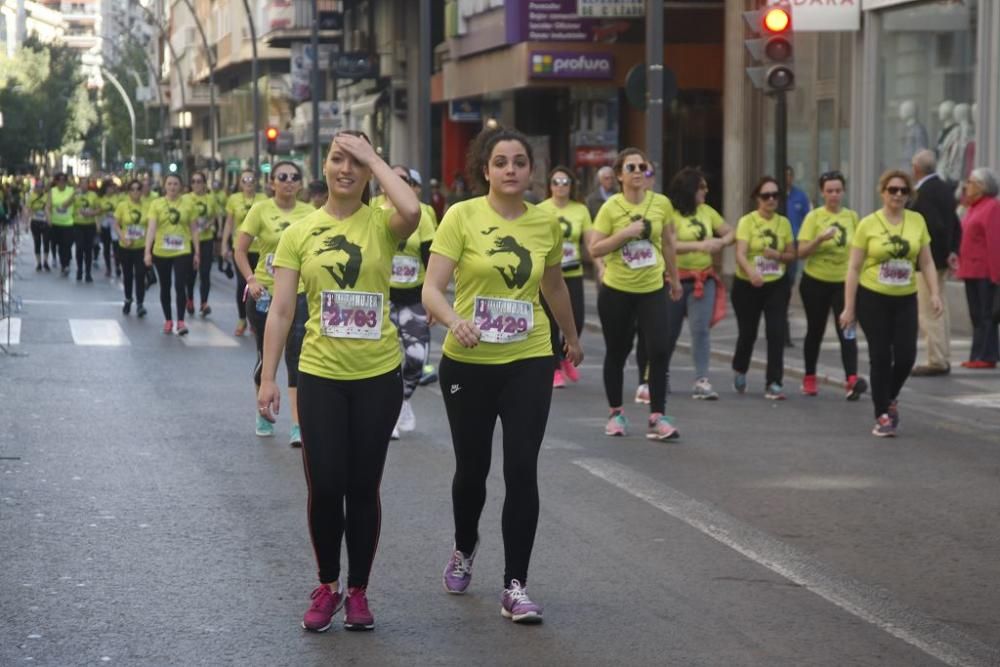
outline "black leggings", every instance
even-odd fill
[[[844,283],[820,281],[803,272],[799,286],[800,295],[807,319],[807,331],[803,348],[806,375],[815,375],[818,358],[828,319],[832,311],[836,331],[840,345],[842,363],[847,377],[857,375],[857,339],[845,340],[838,318],[844,307]]]
[[[34,252],[37,257],[41,257],[47,265],[48,262],[48,256],[50,252],[51,238],[51,227],[47,222],[31,220],[30,227],[34,243]]]
[[[738,337],[731,367],[735,372],[743,374],[748,371],[755,343],[757,339],[761,314],[765,317],[765,332],[767,343],[767,357],[766,384],[782,383],[788,284],[786,276],[778,280],[764,283],[761,287],[754,287],[749,281],[739,278],[734,278],[731,299],[738,326]]]
[[[666,335],[668,323],[666,289],[662,287],[654,292],[639,294],[621,291],[602,284],[598,294],[598,309],[606,350],[603,366],[603,376],[607,400],[611,408],[620,408],[623,403],[624,366],[631,349],[637,325],[645,345],[650,395],[650,413],[664,413],[666,404]]]
[[[170,291],[171,293],[171,277],[173,273],[175,283],[174,288],[179,322],[183,321],[185,312],[186,294],[185,290],[189,274],[192,269],[192,256],[188,254],[170,258],[163,258],[154,256],[153,260],[157,271],[160,288],[160,298],[165,320],[172,321]]]
[[[505,496],[502,514],[502,529],[505,557],[504,585],[508,588],[512,579],[525,583],[535,536],[539,511],[537,461],[547,422],[552,394],[552,357],[541,357],[494,365],[462,363],[443,355],[439,368],[440,386],[452,388],[442,393],[451,430],[456,463],[452,489],[456,549],[468,554],[475,550],[478,539],[478,524],[486,499],[486,482],[490,467],[493,435],[498,417],[502,426]]]
[[[305,332],[305,327],[308,320],[308,300],[306,294],[297,294],[294,316],[284,347],[284,355],[288,379],[288,388],[296,388],[298,383],[298,363]],[[252,326],[256,344],[258,357],[254,368],[253,375],[255,385],[259,390],[261,379],[264,335],[267,321],[267,312],[259,312],[252,297],[248,297],[248,317]]]
[[[367,584],[380,533],[381,511],[379,489],[390,437],[402,405],[402,382],[399,369],[386,374],[362,380],[339,381],[301,373],[297,400],[303,446],[303,459],[308,490],[308,523],[319,571],[319,582],[328,584],[340,579],[341,542],[346,528],[349,572],[347,586],[364,588]]]
[[[891,402],[896,400],[916,361],[917,349],[918,309],[916,295],[898,296],[883,295],[859,286],[857,294],[856,315],[867,340],[870,362],[870,380],[875,418],[887,413]]]
[[[94,244],[97,230],[95,225],[85,224],[87,225],[74,225],[73,230],[75,246],[75,255],[78,275],[85,272],[87,276],[90,276],[94,257]]]
[[[237,269],[236,274],[237,281],[236,292],[236,297],[239,319],[243,320],[247,319],[246,303],[244,299],[244,292],[247,284],[242,272]],[[248,253],[248,260],[252,271],[255,271],[259,258],[259,253]]]
[[[585,314],[583,276],[564,278],[568,289],[577,336],[583,332]],[[563,341],[558,325],[544,298],[540,294],[540,302],[549,320],[551,340],[556,370],[560,367],[560,362],[564,358]]]
[[[70,266],[72,246],[74,238],[74,226],[59,226],[53,225],[51,232],[52,240],[58,247],[60,267],[64,270],[68,270]]]
[[[191,272],[187,285],[187,293],[189,297],[193,299],[196,278],[200,283],[199,295],[201,305],[207,304],[211,285],[211,275],[214,247],[214,240],[199,240],[200,259],[199,270]]]
[[[146,268],[144,264],[144,248],[131,249],[119,248],[118,255],[122,265],[124,294],[126,301],[131,301],[133,297],[133,283],[135,291],[136,300],[139,305],[143,305],[145,294],[145,278]]]
[[[111,236],[111,229],[102,227],[100,233],[100,237],[103,248],[103,253],[105,264],[106,273],[110,273],[111,269],[120,265],[120,260],[118,254],[118,247],[117,243],[113,242]]]

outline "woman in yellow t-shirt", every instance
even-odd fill
[[[73,241],[73,212],[76,196],[76,190],[69,184],[65,173],[59,172],[54,175],[52,187],[50,188],[46,210],[47,216],[52,226],[52,240],[58,247],[61,274],[64,278],[69,275],[70,269],[71,252]]]
[[[734,374],[734,389],[741,394],[747,390],[746,376],[758,333],[761,314],[765,317],[765,332],[767,343],[767,360],[765,398],[772,400],[784,400],[785,396],[782,385],[788,286],[787,264],[795,260],[796,252],[791,225],[788,219],[777,212],[781,189],[777,180],[766,175],[758,183],[751,194],[757,209],[742,217],[737,226],[736,262],[737,268],[733,284],[731,298],[738,325],[738,337],[732,363]]]
[[[667,357],[666,364],[668,375],[672,356],[685,318],[690,332],[696,380],[692,388],[692,398],[700,400],[718,400],[718,395],[708,379],[709,360],[711,351],[710,330],[717,299],[724,305],[725,294],[714,268],[715,257],[734,240],[734,231],[718,212],[705,202],[708,186],[704,174],[696,168],[686,167],[676,174],[669,187],[669,197],[675,208],[673,222],[677,238],[677,258],[684,295],[680,300],[668,303]]]
[[[148,267],[155,265],[159,280],[161,304],[165,319],[163,334],[170,334],[173,327],[171,307],[171,283],[173,277],[177,309],[177,335],[182,336],[188,333],[185,321],[186,287],[190,271],[198,269],[200,258],[200,248],[191,242],[197,233],[197,227],[191,210],[181,196],[182,183],[180,177],[172,173],[164,178],[164,196],[154,199],[149,203],[147,211],[148,224],[145,243],[144,263]]]
[[[232,259],[233,235],[240,226],[254,204],[268,199],[265,194],[257,191],[258,184],[255,172],[251,170],[245,170],[240,174],[239,183],[240,191],[233,194],[228,198],[225,208],[226,217],[221,242],[223,255],[226,260]],[[236,298],[238,313],[238,321],[234,332],[234,336],[242,336],[247,329],[246,294],[245,275],[237,270],[236,277]],[[248,257],[251,269],[255,271],[259,258],[259,251],[256,241],[248,248]]]
[[[273,423],[281,397],[275,381],[278,362],[294,318],[300,279],[307,295],[309,316],[299,362],[298,402],[308,493],[308,522],[319,569],[319,586],[312,592],[312,604],[302,620],[304,629],[320,632],[327,630],[340,606],[346,606],[345,628],[364,631],[375,627],[365,593],[380,531],[379,487],[392,429],[402,402],[401,358],[397,333],[389,317],[389,284],[394,251],[417,227],[420,216],[419,202],[407,184],[377,155],[363,132],[343,131],[334,136],[324,169],[330,193],[327,203],[281,233],[273,263],[275,283],[265,331],[263,366],[257,404],[262,415]],[[394,212],[368,206],[368,182],[375,177],[396,206]],[[346,595],[341,580],[340,555],[346,520],[348,568]]]
[[[918,320],[916,273],[918,268],[928,287],[933,315],[938,318],[943,312],[934,262],[929,248],[930,238],[925,220],[920,214],[905,208],[913,189],[910,176],[902,170],[888,170],[880,178],[878,186],[884,207],[860,221],[852,241],[845,284],[844,309],[840,316],[841,327],[846,328],[860,322],[868,344],[872,396],[876,421],[872,433],[879,437],[895,437],[900,420],[897,398],[916,360]]]
[[[133,179],[127,185],[127,198],[117,205],[114,213],[113,230],[118,239],[119,249],[117,253],[123,269],[123,284],[125,300],[122,313],[126,315],[130,314],[134,293],[137,303],[137,316],[143,318],[147,312],[144,307],[145,287],[145,267],[143,262],[145,238],[147,229],[146,211],[142,201],[143,186],[139,180]]]
[[[48,197],[43,179],[39,178],[35,181],[34,188],[28,193],[27,202],[27,208],[30,218],[30,227],[33,238],[36,261],[36,271],[50,271],[49,259],[51,240],[51,226],[46,210]]]
[[[603,270],[603,260],[590,258],[589,245],[592,239],[592,221],[588,208],[578,200],[577,181],[572,171],[560,165],[550,170],[548,182],[549,197],[537,206],[558,219],[563,236],[562,241],[563,256],[562,261],[563,277],[569,291],[577,336],[582,335],[585,311],[584,302],[583,265],[585,261],[593,261],[595,275],[599,284]],[[543,297],[542,304],[550,321],[552,343],[555,354],[555,366],[553,380],[553,388],[563,388],[567,379],[573,382],[579,381],[579,374],[575,366],[562,355],[563,340],[556,322]]]
[[[113,265],[117,276],[121,275],[120,259],[117,253],[117,239],[113,239],[113,222],[118,188],[114,181],[105,180],[101,185],[98,191],[95,205],[100,228],[99,236],[105,263],[105,277],[110,277]]]
[[[443,574],[444,588],[451,593],[463,593],[470,583],[472,563],[477,550],[479,518],[485,503],[493,433],[498,417],[503,431],[505,498],[502,530],[505,556],[504,588],[501,595],[503,616],[517,622],[540,623],[543,609],[528,598],[525,589],[538,516],[537,458],[543,439],[551,401],[553,353],[547,317],[538,300],[543,292],[566,338],[566,357],[576,365],[583,359],[562,270],[562,231],[555,217],[524,201],[534,163],[529,141],[519,132],[498,127],[483,130],[469,149],[468,174],[486,195],[458,202],[449,207],[435,235],[423,291],[423,302],[430,315],[448,328],[438,372],[457,459],[452,491],[455,526],[454,547]],[[453,277],[455,281],[454,308],[444,293]]]
[[[74,251],[77,268],[76,281],[86,280],[87,283],[93,283],[92,268],[96,262],[95,241],[97,237],[98,194],[90,189],[91,183],[90,178],[84,177],[78,181],[76,194],[74,198],[73,217],[73,235]]]
[[[674,247],[673,206],[666,196],[649,191],[646,173],[651,171],[649,160],[638,148],[627,148],[619,153],[613,169],[621,185],[621,192],[608,198],[601,207],[594,222],[593,238],[589,250],[593,257],[603,259],[605,266],[598,294],[598,310],[606,348],[603,370],[604,385],[610,411],[604,434],[611,436],[627,435],[628,423],[623,410],[622,392],[624,366],[637,330],[646,349],[644,366],[648,369],[649,411],[646,437],[655,441],[680,437],[671,417],[666,416],[666,332],[668,323],[665,274],[669,274],[670,299],[681,299],[682,293]]]
[[[842,330],[838,318],[843,309],[844,282],[846,275],[851,242],[858,224],[857,214],[852,210],[842,206],[845,187],[844,175],[835,171],[825,173],[819,177],[819,187],[824,203],[823,207],[812,209],[806,216],[798,233],[798,258],[806,260],[799,289],[807,321],[807,331],[803,347],[805,370],[801,388],[803,395],[812,396],[818,395],[818,384],[816,376],[817,361],[828,320],[832,312],[840,345],[842,362],[845,372],[845,388],[847,401],[856,401],[867,389],[867,381],[857,376],[857,344],[855,330]]]
[[[194,171],[190,177],[191,191],[185,194],[184,198],[193,214],[198,231],[198,235],[194,241],[200,248],[200,263],[198,271],[192,271],[187,286],[187,296],[186,309],[189,315],[194,313],[194,294],[195,282],[199,281],[199,314],[204,318],[213,312],[208,302],[211,284],[211,273],[213,262],[214,246],[217,233],[217,223],[220,212],[217,206],[217,196],[208,190],[208,181],[204,172]]]

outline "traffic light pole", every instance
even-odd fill
[[[779,212],[784,215],[787,209],[787,199],[788,195],[786,178],[785,174],[787,166],[787,91],[779,91],[775,94],[775,119],[774,123],[775,131],[775,172],[774,176],[778,181],[779,190],[782,194],[779,199]]]
[[[417,99],[413,101],[417,109],[416,117],[419,140],[418,145],[418,165],[422,180],[422,192],[425,203],[430,201],[430,186],[431,170],[432,140],[431,103],[430,99],[432,46],[431,39],[431,9],[430,0],[420,0],[418,7],[419,17],[419,42]]]
[[[321,178],[319,115],[320,85],[319,40],[318,36],[319,24],[318,0],[312,0],[311,46],[313,53],[313,61],[311,75],[311,82],[312,134],[312,163],[313,179],[317,180]]]
[[[646,145],[647,154],[655,170],[655,181],[654,190],[658,192],[662,191],[663,125],[663,71],[664,37],[663,29],[664,7],[662,0],[646,0],[646,40],[647,86],[648,96],[645,117]]]
[[[249,26],[252,51],[251,71],[252,105],[252,110],[254,130],[253,141],[253,169],[255,176],[259,178],[260,156],[260,123],[258,85],[259,69],[256,28],[249,0],[242,0]]]

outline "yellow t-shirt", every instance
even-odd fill
[[[571,201],[563,208],[558,208],[551,197],[537,205],[539,209],[557,218],[562,232],[562,265],[564,278],[583,277],[582,254],[581,244],[584,234],[592,229],[592,221],[587,207],[579,202]]]
[[[446,213],[436,233],[431,251],[456,262],[454,308],[460,318],[474,321],[482,333],[480,344],[470,349],[462,347],[449,331],[443,346],[444,353],[455,361],[489,365],[504,364],[523,359],[552,356],[549,323],[539,301],[540,282],[545,268],[560,265],[562,260],[562,231],[556,218],[528,203],[524,214],[514,220],[506,220],[494,211],[484,196],[455,203]]]
[[[641,237],[628,242],[605,256],[605,270],[602,282],[611,288],[632,293],[649,293],[663,288],[666,267],[662,252],[662,235],[663,227],[672,223],[674,209],[668,198],[663,195],[647,191],[642,201],[636,205],[628,202],[621,193],[617,193],[604,202],[594,222],[594,230],[610,236],[631,224],[635,220],[644,220],[646,229]]]
[[[210,193],[199,195],[191,192],[184,195],[185,202],[192,211],[199,231],[199,241],[209,241],[215,239],[215,220],[219,213],[215,197]]]
[[[144,249],[145,241],[148,219],[145,213],[145,208],[141,202],[133,203],[129,198],[117,205],[114,215],[121,229],[121,236],[119,240],[120,247],[124,249]]]
[[[421,245],[433,241],[435,234],[435,227],[432,218],[421,205],[421,215],[417,230],[404,241],[400,241],[393,256],[390,286],[395,289],[410,289],[417,288],[423,285],[425,278],[425,268],[421,254]],[[388,209],[391,214],[394,209]],[[383,203],[383,208],[388,204]]]
[[[93,210],[98,209],[98,197],[96,193],[91,191],[83,192],[78,191],[74,200],[73,211],[73,224],[78,226],[89,225],[96,225],[97,221],[97,215],[88,215],[84,214],[84,209]]]
[[[389,317],[389,282],[392,257],[399,241],[387,225],[391,215],[387,211],[362,205],[352,216],[343,220],[334,219],[323,209],[317,209],[282,233],[275,255],[274,266],[298,271],[307,295],[309,316],[299,362],[300,371],[328,379],[355,380],[378,376],[400,368],[401,353],[396,330]]]
[[[785,264],[778,260],[768,259],[763,256],[763,250],[768,248],[781,252],[794,241],[792,229],[789,220],[783,216],[776,213],[769,221],[755,211],[744,216],[739,220],[736,233],[737,241],[742,240],[748,243],[747,258],[750,265],[754,266],[765,282],[771,282],[781,279],[785,273]],[[750,280],[737,263],[736,276],[744,280]]]
[[[242,192],[236,192],[229,197],[226,203],[225,210],[227,215],[232,215],[234,222],[233,226],[234,234],[240,227],[253,205],[259,202],[267,200],[267,196],[262,193],[255,193],[253,200],[248,200]],[[259,245],[255,239],[247,251],[252,254],[260,254]]]
[[[678,242],[698,242],[707,240],[716,236],[724,221],[720,214],[712,207],[706,204],[700,204],[691,216],[685,216],[675,211],[673,220]],[[678,268],[683,270],[702,271],[711,267],[713,262],[711,253],[700,251],[678,253],[677,258]]]
[[[40,193],[33,191],[29,193],[28,198],[27,206],[32,218],[35,219],[44,219],[44,213],[47,202],[47,195],[44,191]]]
[[[272,198],[254,205],[248,213],[238,231],[251,236],[258,244],[260,255],[254,274],[256,281],[269,291],[273,290],[274,281],[273,274],[273,264],[276,250],[281,237],[285,231],[315,211],[311,205],[297,200],[292,211],[285,211],[279,208]],[[304,283],[300,280],[297,290],[299,294],[304,292]]]
[[[68,186],[61,189],[54,187],[51,190],[52,207],[51,216],[51,222],[53,226],[68,227],[73,225],[75,199],[72,204],[67,204],[70,198],[74,196],[75,190]],[[60,209],[65,209],[61,212],[60,213]]]
[[[819,244],[807,259],[803,271],[812,278],[826,282],[840,283],[845,281],[849,257],[850,245],[858,224],[858,215],[852,210],[843,207],[838,213],[832,213],[824,207],[810,210],[805,218],[797,238],[800,243],[812,241],[832,226],[838,230],[834,237]]]
[[[147,213],[147,218],[156,221],[156,231],[152,254],[157,257],[170,258],[191,254],[192,235],[190,227],[193,216],[192,210],[188,207],[183,198],[178,198],[172,202],[165,197],[160,197],[152,200],[148,206]]]
[[[931,242],[924,217],[915,211],[905,210],[903,222],[899,225],[891,225],[880,211],[864,217],[858,224],[851,246],[866,251],[860,278],[860,284],[871,291],[890,296],[904,296],[913,294],[917,291],[916,280],[916,262],[922,248]]]

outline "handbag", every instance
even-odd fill
[[[146,289],[148,289],[154,285],[158,282],[155,270],[151,267],[146,267],[145,278]]]

